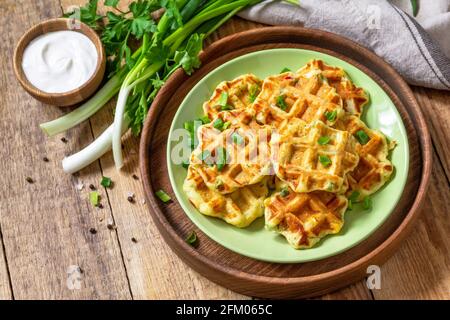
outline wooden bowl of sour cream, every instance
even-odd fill
[[[72,19],[60,18],[45,21],[29,29],[20,39],[15,49],[13,65],[16,76],[23,88],[36,99],[47,104],[59,106],[67,106],[76,104],[84,100],[93,94],[102,82],[105,71],[106,60],[105,52],[100,39],[96,32],[85,24]]]

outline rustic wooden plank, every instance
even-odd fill
[[[450,132],[450,92],[441,90],[435,90],[418,87],[413,87],[414,92],[417,99],[421,106],[427,120],[431,133],[434,146],[448,180],[450,181],[450,138],[449,140]]]
[[[1,235],[1,231],[0,233],[0,286],[0,300],[7,300],[12,299],[12,295],[9,276],[5,257],[3,247],[3,241]]]
[[[130,298],[129,288],[116,235],[105,228],[101,228],[100,221],[110,216],[110,208],[98,209],[92,207],[87,199],[88,190],[78,191],[75,187],[81,179],[86,184],[93,183],[97,184],[101,177],[98,163],[83,171],[79,177],[63,174],[60,162],[65,154],[81,148],[93,139],[89,124],[84,124],[66,134],[68,142],[63,144],[61,137],[47,138],[38,127],[39,123],[58,117],[64,112],[58,108],[43,105],[26,94],[20,87],[13,74],[11,63],[14,46],[25,30],[41,20],[61,16],[59,1],[21,1],[5,0],[0,3],[1,47],[0,62],[3,67],[0,80],[0,94],[2,101],[0,112],[0,134],[2,138],[2,151],[0,155],[0,172],[2,172],[0,186],[0,217],[3,239],[15,298],[22,299],[85,299]],[[74,271],[81,280],[68,283],[68,271]],[[27,175],[33,179],[35,183],[26,183]],[[99,231],[95,235],[89,232],[90,227]],[[51,161],[45,162],[41,159],[47,155]],[[78,266],[82,269],[75,270],[70,266]],[[78,281],[81,289],[76,289]]]
[[[318,299],[325,300],[337,300],[335,299],[342,300],[372,300],[373,298],[370,292],[367,288],[365,280],[364,280],[334,292],[318,297]]]
[[[144,198],[140,180],[132,179],[132,173],[138,174],[138,148],[139,139],[128,135],[123,139],[126,165],[120,173],[115,169],[111,153],[101,158],[101,165],[104,175],[112,178],[114,182],[113,188],[107,191],[114,218],[104,221],[105,225],[114,222],[117,228],[116,232],[119,237],[132,292],[134,299],[240,299],[244,297],[217,285],[197,274],[185,265],[170,249],[161,237],[152,220],[146,205],[141,201]],[[113,101],[91,118],[92,129],[95,137],[101,134],[104,130],[113,120],[112,109],[115,105]],[[61,0],[63,9],[74,3],[82,4],[86,1]],[[135,202],[131,203],[127,201],[127,197],[130,192],[135,194]],[[101,2],[98,9],[103,10]]]
[[[434,153],[434,168],[426,202],[419,220],[412,233],[392,258],[381,267],[381,290],[373,290],[374,298],[379,299],[450,299],[450,240],[448,236],[450,232],[450,223],[448,216],[450,209],[450,189],[443,168]]]

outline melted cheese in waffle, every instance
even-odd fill
[[[388,159],[389,147],[386,138],[381,132],[370,129],[360,119],[355,116],[348,115],[341,119],[336,123],[336,127],[347,131],[351,134],[357,136],[358,132],[364,132],[369,139],[364,145],[356,138],[356,150],[360,159],[356,168],[347,174],[349,187],[347,194],[349,195],[355,191],[359,193],[358,201],[380,189],[391,177],[393,170],[393,165]]]
[[[271,172],[270,151],[270,143],[272,131],[269,126],[262,126],[254,121],[251,114],[244,110],[221,111],[215,119],[221,119],[223,123],[230,123],[226,130],[221,131],[214,128],[214,122],[204,125],[199,128],[198,135],[199,144],[192,154],[191,163],[202,177],[208,187],[217,191],[223,194],[227,194],[232,192],[239,188],[256,183],[260,181]],[[219,167],[219,152],[225,152],[222,150],[226,150],[226,162],[223,167]]]
[[[306,75],[301,75],[290,72],[280,74],[268,77],[264,80],[261,92],[251,107],[255,113],[256,119],[259,123],[272,125],[277,128],[285,119],[299,118],[308,123],[318,119],[331,125],[344,113],[341,99],[334,88],[327,84],[323,77],[318,74]],[[334,118],[327,118],[326,113],[335,114]]]
[[[339,192],[344,184],[344,178],[346,173],[354,169],[358,163],[358,156],[355,149],[355,139],[346,131],[337,130],[327,126],[322,121],[316,121],[302,128],[303,134],[297,136],[289,129],[290,125],[286,126],[286,132],[281,131],[279,140],[274,140],[279,146],[278,162],[274,164],[276,175],[288,184],[290,188],[297,192],[309,192],[317,190],[323,190],[331,192]],[[328,139],[326,144],[319,143],[324,136]],[[295,123],[294,127],[299,127]]]
[[[204,181],[201,175],[191,165],[188,170],[188,174],[183,185],[183,189],[192,204],[197,208],[199,212],[205,215],[220,218],[230,224],[240,228],[247,227],[256,219],[264,214],[264,207],[263,203],[268,194],[268,189],[266,185],[266,181],[262,181],[256,184],[244,187],[237,190],[232,193],[225,195],[209,188]]]
[[[309,248],[315,245],[320,239],[329,234],[335,234],[340,231],[344,223],[344,214],[346,210],[348,202],[344,196],[322,191],[317,191],[309,193],[296,193],[290,189],[276,192],[264,201],[265,209],[265,219],[267,229],[278,232],[285,237],[290,245],[297,249]]]
[[[221,110],[225,109],[247,109],[253,102],[255,100],[261,89],[262,81],[252,74],[248,74],[239,77],[231,81],[225,81],[219,84],[213,93],[210,99],[204,103],[203,108],[204,112],[210,119],[214,119]],[[223,93],[225,93],[227,97],[226,106],[220,106],[221,98]]]
[[[346,112],[359,117],[363,111],[363,107],[369,102],[369,98],[366,92],[361,88],[355,86],[342,68],[329,66],[320,60],[313,60],[304,67],[297,71],[297,73],[303,76],[321,75],[329,85],[336,89],[337,94],[342,98],[344,108]]]

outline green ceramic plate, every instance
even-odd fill
[[[271,49],[247,54],[234,59],[215,69],[198,82],[185,98],[175,116],[170,130],[167,148],[168,169],[171,183],[178,201],[190,219],[207,235],[218,243],[235,252],[259,260],[280,263],[297,263],[322,259],[342,252],[358,244],[374,232],[388,217],[394,209],[403,191],[408,174],[409,150],[406,132],[400,116],[392,101],[379,85],[367,75],[360,70],[344,61],[329,55],[313,51],[297,49]],[[370,127],[381,131],[390,139],[395,140],[399,143],[392,153],[391,159],[395,167],[395,173],[393,179],[373,196],[373,208],[369,211],[362,210],[361,205],[355,205],[352,211],[346,212],[345,225],[339,234],[326,236],[316,247],[305,250],[295,250],[286,242],[285,238],[264,228],[264,217],[260,218],[247,228],[239,229],[218,219],[205,216],[199,213],[188,200],[182,189],[183,181],[186,176],[186,170],[181,165],[173,163],[170,156],[173,148],[178,144],[180,138],[175,136],[174,129],[183,128],[184,122],[198,118],[202,115],[202,105],[210,96],[215,87],[222,81],[229,80],[246,73],[252,73],[261,78],[278,73],[285,67],[296,70],[312,59],[321,59],[329,64],[342,67],[356,84],[364,88],[370,95],[370,102],[362,118]]]

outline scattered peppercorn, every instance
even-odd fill
[[[134,200],[133,196],[129,195],[127,198],[127,200],[131,203],[135,202],[134,201]]]
[[[64,137],[62,137],[61,140],[63,143],[67,143],[69,141]]]
[[[110,230],[115,230],[117,227],[113,224],[109,223],[108,225],[107,223],[107,228]]]
[[[131,240],[133,243],[137,243],[137,239],[133,237],[132,236]]]
[[[26,181],[31,184],[32,183],[35,181],[30,177],[26,177]]]
[[[48,158],[44,156],[42,160],[45,162],[49,162],[49,159]]]
[[[94,228],[90,228],[89,232],[92,234],[96,234],[97,232],[98,231]]]
[[[140,178],[135,174],[133,174],[132,177],[133,179],[137,180]]]
[[[100,202],[97,207],[100,209],[104,208],[103,207],[103,206]]]
[[[92,184],[90,184],[89,187],[91,190],[96,190],[95,186]]]

